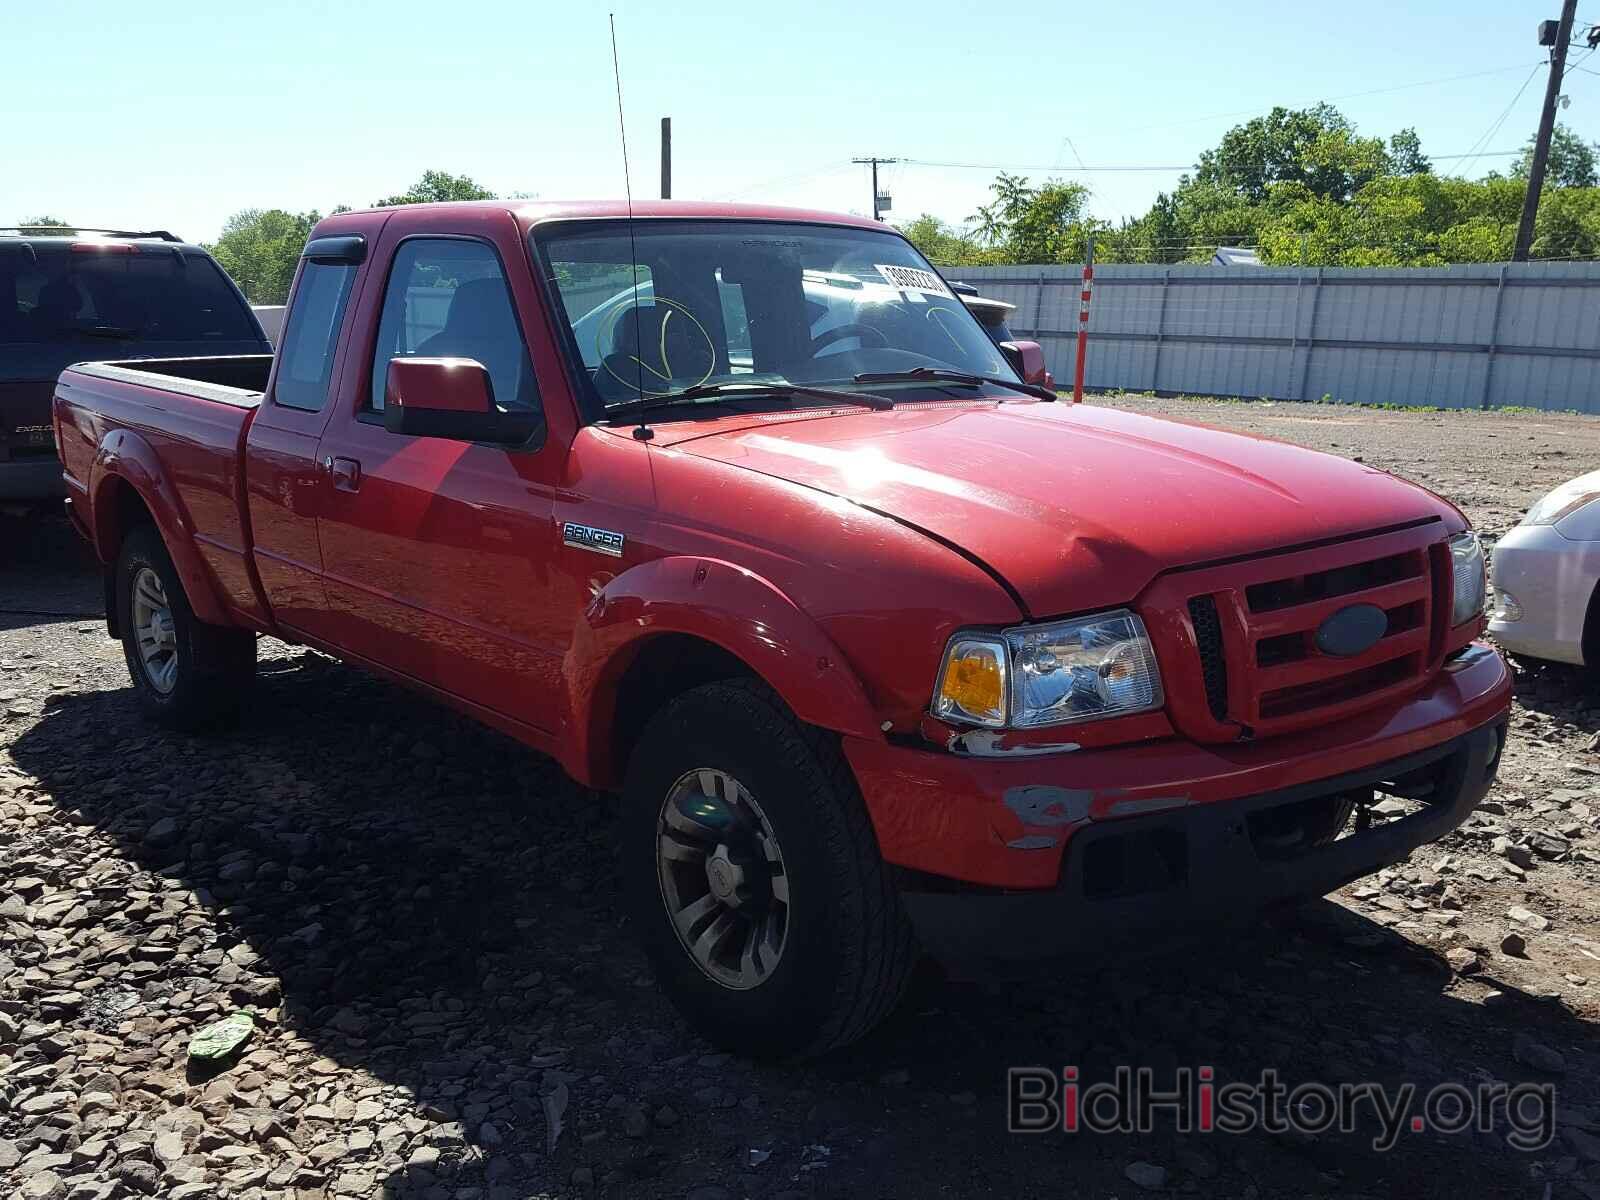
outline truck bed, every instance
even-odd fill
[[[250,355],[159,359],[137,359],[75,364],[71,369],[74,374],[129,383],[165,392],[192,396],[251,409],[259,404],[270,373],[272,355]]]
[[[206,614],[215,623],[228,623],[237,613],[259,611],[248,568],[249,530],[243,517],[241,463],[245,436],[260,404],[272,362],[270,354],[82,363],[68,368],[55,384],[56,436],[72,517],[96,543],[104,525],[128,519],[120,507],[126,486],[117,475],[169,480],[170,507],[154,514],[171,546],[193,545],[197,552],[191,594],[218,596],[220,609]]]

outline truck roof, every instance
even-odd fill
[[[892,229],[882,222],[858,215],[779,206],[700,201],[651,199],[633,202],[632,215],[639,218],[710,218],[819,223],[875,229]],[[629,216],[629,205],[623,200],[503,200],[455,201],[403,206],[409,209],[432,211],[442,214],[467,210],[496,209],[513,213],[523,223],[530,226],[548,221],[617,218]],[[345,216],[387,211],[379,208],[369,208],[338,215]],[[326,222],[338,221],[338,217],[329,217]]]

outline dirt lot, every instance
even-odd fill
[[[1100,963],[997,987],[925,977],[892,1023],[849,1053],[805,1067],[749,1065],[694,1041],[654,990],[617,917],[614,810],[515,744],[319,655],[269,643],[251,717],[236,733],[201,740],[156,733],[134,718],[120,648],[103,638],[98,577],[62,523],[0,521],[0,1194],[30,1197],[524,1197],[540,1195],[743,1197],[1305,1196],[1600,1196],[1600,752],[1600,693],[1566,670],[1520,673],[1518,705],[1499,786],[1461,833],[1263,931],[1131,966]],[[1214,1065],[1218,1081],[1252,1079],[1271,1066],[1287,1081],[1553,1082],[1560,1096],[1555,1141],[1532,1153],[1508,1148],[1505,1132],[1405,1133],[1393,1151],[1375,1152],[1370,1114],[1357,1134],[1178,1135],[1166,1119],[1151,1134],[1009,1136],[1005,1131],[1005,1067],[1077,1064],[1088,1082],[1121,1063],[1154,1067],[1161,1083],[1179,1066]],[[1456,499],[1488,535],[1503,533],[1544,489],[1600,462],[1600,420],[1122,399],[1113,403],[1299,441],[1403,473]],[[214,1076],[186,1067],[187,1039],[201,1025],[245,1005],[259,1017],[242,1057]]]

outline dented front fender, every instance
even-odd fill
[[[701,639],[736,657],[776,691],[800,720],[856,738],[882,738],[877,716],[857,676],[837,646],[816,623],[775,586],[749,570],[715,558],[685,555],[664,557],[633,567],[603,584],[588,605],[563,660],[573,740],[570,766],[582,777],[594,782],[606,778],[616,685],[640,648],[651,638],[674,633]]]

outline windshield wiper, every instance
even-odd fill
[[[991,385],[1005,388],[1038,398],[1054,401],[1056,397],[1054,392],[1045,387],[996,377],[984,376],[952,370],[925,366],[921,366],[902,371],[861,373],[854,376],[854,382],[867,384],[874,383],[920,381],[935,381],[970,386]]]
[[[894,408],[894,401],[888,397],[872,394],[864,394],[785,383],[768,383],[748,384],[724,382],[698,385],[662,396],[643,398],[607,407],[605,417],[627,416],[646,417],[658,411],[683,405],[693,405],[713,400],[759,399],[765,397],[791,398],[800,396],[877,410]]]

